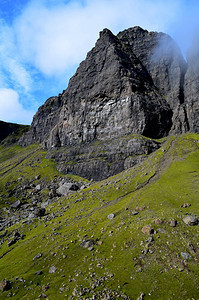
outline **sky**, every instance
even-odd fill
[[[101,30],[108,28],[115,34],[130,27],[139,26],[150,31],[165,32],[175,39],[185,56],[193,37],[199,26],[199,0],[193,0],[69,0],[0,0],[0,120],[22,124],[30,124],[39,106],[43,104],[47,98],[57,95],[67,88],[68,82],[80,63],[85,58],[87,53],[95,44]]]

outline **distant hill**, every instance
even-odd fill
[[[26,125],[22,125],[13,123],[9,123],[1,121],[0,122],[0,143],[13,143],[17,142],[20,137],[26,132],[29,130],[30,126]]]

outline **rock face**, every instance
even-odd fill
[[[199,35],[195,39],[191,48],[188,53],[187,61],[188,63],[188,67],[187,71],[185,75],[185,80],[184,91],[186,103],[187,114],[189,122],[189,130],[193,132],[199,133],[199,58]]]
[[[51,150],[63,147],[78,147],[82,149],[87,149],[87,155],[90,151],[86,148],[94,141],[111,141],[130,134],[139,134],[152,138],[161,138],[171,133],[177,134],[189,131],[199,132],[199,98],[198,94],[199,78],[199,66],[198,62],[199,50],[195,47],[190,52],[187,64],[185,61],[177,45],[168,35],[162,33],[150,32],[139,27],[134,27],[119,33],[116,37],[109,29],[103,29],[95,46],[87,55],[86,59],[81,63],[74,76],[71,78],[67,89],[57,97],[49,98],[44,105],[40,107],[33,119],[30,131],[21,138],[20,144],[24,146],[37,142],[42,143],[45,149]],[[77,170],[75,165],[63,169],[63,161],[68,159],[62,152],[55,157],[59,165],[60,171],[78,173],[79,167],[84,172],[84,168],[91,169],[91,174],[86,177],[91,177],[93,168],[98,170],[107,168],[100,162],[93,161],[93,166],[89,165],[89,168],[79,164]],[[123,162],[122,168],[117,167],[117,172],[132,165],[131,160]],[[110,152],[114,152],[113,147]]]
[[[149,137],[155,138],[164,136],[168,134],[172,125],[172,111],[169,105],[157,89],[149,72],[146,67],[136,55],[133,51],[133,47],[127,44],[120,38],[113,35],[107,28],[100,33],[100,37],[95,46],[88,54],[86,59],[80,65],[75,75],[71,78],[68,88],[58,97],[50,98],[38,111],[33,120],[30,133],[21,140],[21,144],[25,145],[34,142],[44,142],[46,149],[85,142],[90,142],[96,139],[103,140],[120,136],[132,133],[142,134]]]

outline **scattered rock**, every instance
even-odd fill
[[[145,295],[144,293],[140,293],[142,294],[136,299],[139,300],[143,300]]]
[[[10,207],[14,209],[18,209],[21,205],[21,201],[19,200],[17,200],[17,201],[11,204]]]
[[[36,184],[35,190],[40,191],[41,189],[41,185],[39,183],[37,186]]]
[[[163,220],[161,219],[156,218],[154,222],[155,222],[156,225],[162,225],[163,224]]]
[[[187,260],[192,258],[190,254],[189,253],[181,252],[181,255],[183,259]]]
[[[191,204],[187,203],[185,203],[181,205],[181,208],[186,208],[191,206]]]
[[[136,210],[140,211],[144,211],[145,210],[145,206],[141,207],[136,207]]]
[[[102,245],[103,242],[102,241],[98,241],[97,243],[98,245]]]
[[[88,248],[89,251],[93,251],[94,249],[94,247],[92,246]]]
[[[136,215],[140,213],[139,212],[135,210],[133,210],[132,213],[132,215]]]
[[[57,268],[53,265],[52,265],[49,270],[49,273],[55,273],[57,270]]]
[[[178,222],[174,219],[172,219],[169,221],[169,225],[172,227],[176,227],[177,223]]]
[[[164,234],[166,233],[166,230],[161,228],[158,228],[157,231]]]
[[[45,292],[49,289],[50,285],[48,283],[47,285],[43,285],[42,287],[42,291]]]
[[[38,258],[42,257],[42,253],[38,253],[33,259],[33,261],[36,259],[40,259]]]
[[[44,273],[41,271],[37,271],[36,270],[35,275],[42,275]]]
[[[7,279],[3,279],[0,283],[0,290],[3,292],[11,289],[12,288],[11,283],[12,282],[5,280]]]
[[[35,210],[35,212],[34,212],[37,218],[38,217],[43,217],[45,214],[45,210],[46,212],[45,208],[37,208],[39,209]]]
[[[193,226],[198,224],[198,221],[196,217],[192,215],[187,215],[189,216],[185,216],[183,219],[183,222],[188,225]]]
[[[56,191],[57,194],[61,196],[64,196],[69,195],[67,194],[71,191],[75,191],[79,190],[79,188],[76,184],[70,183],[66,182],[68,183],[65,183],[61,185],[60,186]]]
[[[81,242],[80,246],[83,248],[89,248],[94,246],[94,241],[92,240],[83,240],[85,241]]]
[[[154,229],[153,229],[148,225],[147,225],[143,227],[141,231],[142,231],[142,233],[149,235],[154,233]]]
[[[106,217],[110,220],[114,218],[115,216],[115,214],[113,213],[110,214]]]

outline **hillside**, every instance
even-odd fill
[[[13,123],[11,123],[0,121],[0,144],[4,143],[5,144],[13,144],[17,142],[22,135],[30,129],[30,126],[26,125],[22,125]]]
[[[19,146],[0,147],[0,183],[1,204],[0,227],[1,244],[0,253],[0,288],[6,291],[0,291],[0,299],[36,299],[45,298],[53,300],[60,299],[199,299],[199,271],[198,264],[199,254],[198,245],[199,191],[199,134],[188,133],[183,135],[159,139],[160,148],[148,155],[146,159],[133,167],[105,180],[93,183],[70,174],[64,175],[58,172],[53,158],[46,159],[47,153],[38,145],[33,145],[23,148]],[[61,188],[65,187],[67,191],[65,197]]]

